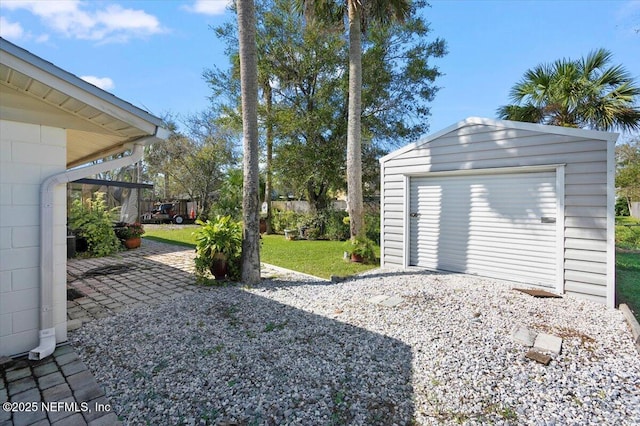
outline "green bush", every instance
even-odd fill
[[[202,226],[192,233],[196,241],[196,257],[195,261],[196,269],[196,274],[200,279],[208,271],[215,261],[219,259],[227,263],[228,271],[227,276],[234,281],[239,281],[241,277],[241,267],[240,262],[242,251],[242,225],[240,221],[236,221],[230,216],[218,216],[212,221],[208,220],[204,222],[197,220],[196,223]]]
[[[344,221],[348,216],[348,212],[337,210],[328,210],[325,225],[325,235],[328,240],[343,241],[350,238],[350,234],[349,223]]]
[[[366,237],[374,242],[379,245],[380,243],[380,228],[381,224],[380,213],[375,211],[365,213],[365,229]]]
[[[272,228],[275,233],[283,234],[285,229],[298,229],[298,228],[303,220],[304,214],[292,211],[288,211],[274,210],[272,213]]]
[[[122,244],[115,234],[111,217],[111,212],[107,209],[103,193],[96,193],[93,200],[89,200],[84,204],[79,200],[73,201],[69,214],[68,220],[70,228],[76,236],[84,238],[87,242],[87,255],[91,257],[98,257],[107,256],[116,252],[122,249]]]
[[[632,226],[616,225],[615,230],[615,237],[616,245],[622,248],[631,249],[640,249],[640,221],[636,224],[628,223]]]

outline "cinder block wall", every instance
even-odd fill
[[[26,352],[36,347],[38,343],[40,295],[40,186],[43,180],[66,169],[66,131],[62,129],[4,120],[0,120],[0,355],[14,355]],[[66,341],[66,207],[65,186],[56,189],[54,196],[54,319],[57,342]]]

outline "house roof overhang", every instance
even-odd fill
[[[170,133],[163,126],[162,120],[135,106],[97,87],[25,50],[0,37],[0,117],[7,120],[43,125],[66,129],[67,133],[67,168],[72,168],[111,155],[125,151],[137,140],[154,136],[159,139],[166,139]]]

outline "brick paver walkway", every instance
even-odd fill
[[[70,259],[67,264],[68,286],[86,295],[67,302],[67,313],[71,329],[81,325],[78,323],[115,314],[138,304],[158,304],[178,296],[206,290],[195,286],[193,258],[195,254],[194,250],[143,239],[143,244],[140,248],[119,253],[115,256],[91,259]]]

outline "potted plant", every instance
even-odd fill
[[[121,240],[127,249],[131,249],[139,247],[141,244],[141,237],[145,232],[142,224],[136,222],[132,224],[122,224],[122,226],[117,226],[115,229],[115,233],[117,237]]]
[[[217,280],[223,279],[227,276],[232,279],[238,279],[240,274],[240,263],[242,244],[242,227],[241,222],[236,222],[229,216],[217,216],[214,221],[207,220],[206,222],[199,220],[195,220],[201,227],[193,233],[196,241],[196,257],[195,259],[196,271],[201,277],[208,269]]]
[[[374,242],[364,236],[357,236],[359,237],[353,238],[345,243],[345,250],[350,257],[351,262],[374,262],[376,259]]]

